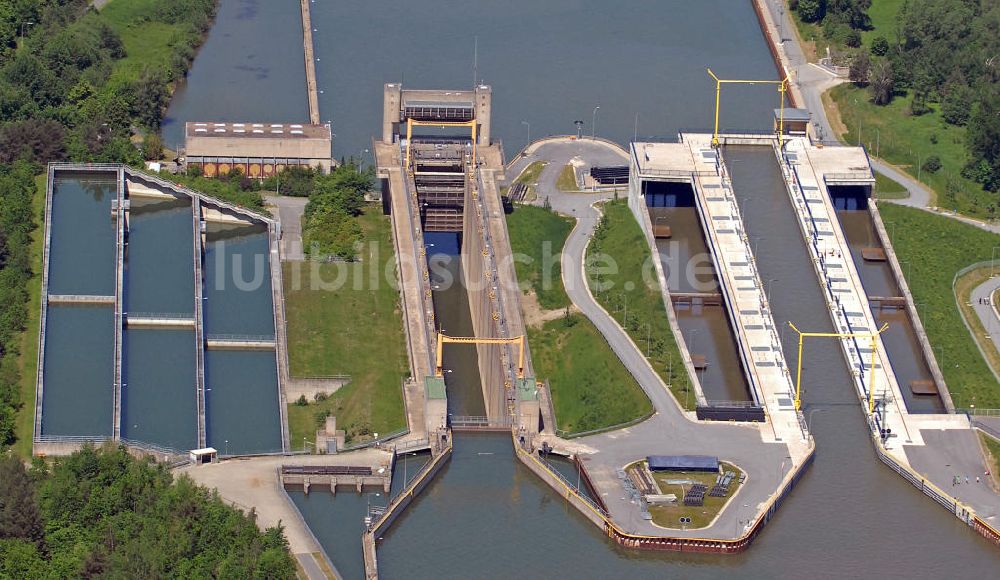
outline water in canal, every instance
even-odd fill
[[[734,573],[749,578],[800,577],[951,577],[957,571],[974,578],[994,576],[1000,556],[988,543],[875,460],[838,344],[814,341],[806,345],[806,413],[819,444],[816,462],[748,552],[730,556],[637,552],[620,549],[515,461],[508,436],[460,436],[455,441],[455,458],[396,523],[379,546],[380,568],[386,578],[482,577],[660,577],[713,578]],[[402,80],[409,87],[471,86],[472,36],[479,35],[479,76],[495,87],[494,134],[505,139],[509,155],[528,137],[521,119],[530,122],[532,135],[573,132],[575,119],[588,126],[598,105],[597,133],[624,142],[632,138],[635,113],[639,111],[639,135],[668,135],[683,127],[710,126],[712,86],[702,67],[709,65],[723,77],[775,78],[775,71],[749,2],[718,0],[698,2],[640,0],[612,6],[596,0],[513,1],[502,5],[430,1],[387,3],[313,2],[323,113],[334,121],[337,155],[351,155],[367,146],[380,125],[382,83]],[[762,163],[730,166],[738,189],[756,192],[740,205],[759,244],[762,275],[786,282],[774,285],[771,296],[779,324],[791,319],[815,331],[832,328],[770,149],[746,153]],[[271,6],[298,13],[295,1],[225,0],[216,31],[195,63],[191,78],[206,86],[201,98],[178,97],[169,111],[175,121],[205,119],[222,104],[241,119],[261,114],[256,104],[237,111],[229,63],[239,38],[251,37],[251,20],[261,21]],[[722,124],[729,127],[768,127],[776,96],[757,87],[724,95]],[[305,93],[267,78],[247,78],[238,93],[255,95],[273,118],[305,103]],[[298,504],[328,551],[353,540],[361,525],[352,522],[349,535],[323,532],[324,509],[311,498]],[[278,26],[254,39],[259,45],[298,59],[299,34],[290,26]],[[257,7],[258,14],[237,19],[233,7]],[[792,352],[792,335],[784,334],[786,352]],[[745,155],[729,149],[728,161]],[[378,45],[373,45],[372,30],[378,30]]]
[[[707,293],[718,294],[721,290],[700,222],[691,185],[682,183],[646,182],[645,196],[650,222],[653,226],[670,226],[671,238],[656,238],[656,249],[671,293]],[[708,401],[745,401],[751,398],[735,338],[724,303],[714,300],[704,305],[704,300],[682,301],[675,299],[674,306],[678,324],[691,354],[704,356],[708,366],[697,372],[703,393]]]
[[[206,425],[208,444],[225,454],[247,454],[280,451],[282,447],[276,354],[273,350],[228,350],[208,349],[205,354],[206,408]],[[223,337],[274,338],[273,298],[270,277],[268,234],[264,226],[224,226],[209,223],[204,252],[204,326],[206,338]]]
[[[177,450],[198,448],[197,429],[196,337],[193,328],[128,328],[124,332],[123,359],[124,370],[122,394],[122,437]],[[168,200],[131,196],[130,202],[129,230],[125,266],[125,309],[127,316],[158,315],[194,317],[194,238],[191,201],[187,199]]]
[[[770,551],[775,559],[790,558],[786,563],[773,563],[772,574],[797,576],[798,565],[806,564],[810,575],[935,577],[955,573],[949,562],[962,562],[962,574],[987,577],[1000,561],[1000,552],[879,462],[872,451],[863,414],[837,341],[812,338],[804,343],[803,396],[805,414],[817,442],[817,456],[813,466],[748,554],[751,559]],[[792,321],[802,330],[825,332],[834,331],[773,151],[768,147],[727,147],[724,153],[749,236],[758,239],[756,256],[761,276],[779,280],[771,285],[771,303],[777,325]],[[797,336],[791,331],[781,333],[785,353],[797,353]],[[774,541],[797,545],[794,554],[784,553]]]
[[[186,80],[177,87],[162,127],[165,144],[173,150],[184,143],[184,122],[206,121],[227,122],[302,122],[308,119],[302,48],[302,27],[298,0],[222,0],[211,32],[198,54],[195,65],[188,73]]]
[[[425,232],[424,236],[428,249],[428,266],[431,272],[433,300],[438,331],[451,336],[475,336],[460,256],[461,236],[456,233],[439,233]],[[448,410],[450,415],[485,416],[486,412],[479,371],[476,345],[449,344],[444,346],[442,361],[448,399]]]
[[[872,308],[878,324],[888,323],[889,327],[882,335],[882,341],[886,349],[906,407],[910,413],[944,413],[945,409],[942,400],[936,395],[914,395],[910,388],[911,381],[933,381],[932,375],[919,344],[916,333],[906,310],[893,308],[878,309]],[[868,296],[893,297],[902,296],[888,261],[865,261],[862,256],[862,250],[867,247],[881,248],[882,246],[867,208],[868,197],[838,197],[842,189],[848,194],[858,188],[845,188],[833,187],[830,192],[837,207],[837,215],[849,245],[852,258],[861,278],[862,284]],[[859,202],[855,209],[845,209],[849,200]]]
[[[382,2],[313,1],[311,5],[320,106],[323,122],[333,121],[335,156],[363,156],[381,127],[383,83],[403,81],[404,87],[419,89],[465,89],[473,86],[476,45],[478,36],[478,80],[493,86],[493,134],[502,139],[509,157],[526,143],[529,129],[532,139],[551,134],[576,134],[576,120],[584,122],[582,132],[590,135],[596,118],[596,134],[624,144],[634,136],[675,136],[679,128],[710,127],[714,111],[714,83],[704,69],[709,66],[722,78],[776,79],[776,72],[749,0],[639,0],[610,4],[602,0],[510,0],[501,4],[447,0],[391,0]],[[223,0],[215,28],[191,69],[187,84],[173,97],[164,131],[168,145],[183,140],[183,121],[232,120],[299,123],[307,117],[297,0]],[[721,128],[770,129],[779,98],[772,85],[727,86],[722,94]]]

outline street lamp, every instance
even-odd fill
[[[521,124],[526,126],[527,128],[527,144],[530,145],[531,141],[530,123],[529,122],[525,120],[521,120]]]
[[[592,118],[592,140],[596,139],[596,119],[597,113],[600,108],[600,105],[594,107]]]
[[[776,278],[771,278],[766,281],[765,286],[765,298],[769,308],[770,306],[770,294],[769,291],[771,282],[781,281]]]

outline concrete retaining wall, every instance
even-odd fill
[[[451,459],[453,448],[450,444],[445,449],[431,460],[400,494],[393,498],[383,515],[372,527],[370,531],[364,533],[362,538],[366,575],[366,579],[376,579],[378,575],[376,548],[376,539],[382,535],[402,512],[411,504],[415,497],[432,481],[434,477]],[[449,441],[453,440],[449,434]]]
[[[517,457],[547,484],[564,497],[589,520],[603,530],[611,538],[621,545],[628,548],[648,550],[720,553],[732,554],[746,550],[764,527],[773,517],[784,500],[801,479],[808,467],[812,464],[815,454],[815,445],[811,447],[808,455],[797,469],[787,474],[779,491],[771,498],[770,502],[759,514],[753,525],[740,537],[734,540],[662,536],[650,536],[631,534],[622,530],[607,516],[599,512],[573,488],[569,487],[554,473],[531,453],[523,449],[514,442]],[[582,465],[578,463],[582,474],[586,472]],[[589,475],[585,478],[589,481]]]
[[[941,399],[948,413],[955,413],[955,407],[937,361],[928,340],[926,332],[918,315],[912,295],[882,220],[876,204],[868,203],[869,212],[881,244],[885,250],[888,262],[897,285],[905,300],[907,314],[911,322],[925,360],[928,365]]]

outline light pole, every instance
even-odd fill
[[[531,137],[530,124],[527,120],[523,120],[522,119],[521,124],[526,126],[527,128],[527,144],[530,145],[531,141]]]
[[[817,412],[825,412],[826,409],[822,408],[814,408],[809,410],[807,417],[806,424],[806,430],[809,436],[812,437],[811,428],[811,422],[813,414]]]
[[[592,116],[592,140],[596,140],[596,119],[597,113],[600,108],[599,105],[594,108]]]
[[[771,282],[781,281],[776,278],[772,278],[767,280],[765,284],[765,298],[769,308],[770,306],[770,297],[769,290]]]

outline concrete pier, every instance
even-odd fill
[[[634,143],[632,150],[632,179],[630,183],[630,204],[638,217],[647,214],[639,181],[668,181],[689,183],[694,190],[697,209],[720,286],[722,299],[737,343],[738,351],[753,401],[766,409],[769,426],[761,432],[765,440],[795,442],[805,437],[800,415],[794,407],[794,388],[771,309],[765,286],[759,274],[729,176],[719,151],[711,146],[711,134],[682,134],[680,143]]]
[[[304,56],[310,124],[320,124],[320,116],[318,100],[318,90],[317,86],[310,9],[310,0],[300,0],[300,4],[302,19]]]
[[[114,305],[116,302],[116,296],[88,295],[47,294],[47,304],[91,304]]]
[[[201,202],[200,198],[193,198],[192,203],[193,247],[194,281],[194,311],[196,347],[196,399],[198,430],[198,443],[200,448],[205,448],[207,444],[206,405],[205,347],[204,324],[204,288],[205,284],[203,270],[204,238],[202,234],[202,217]]]

